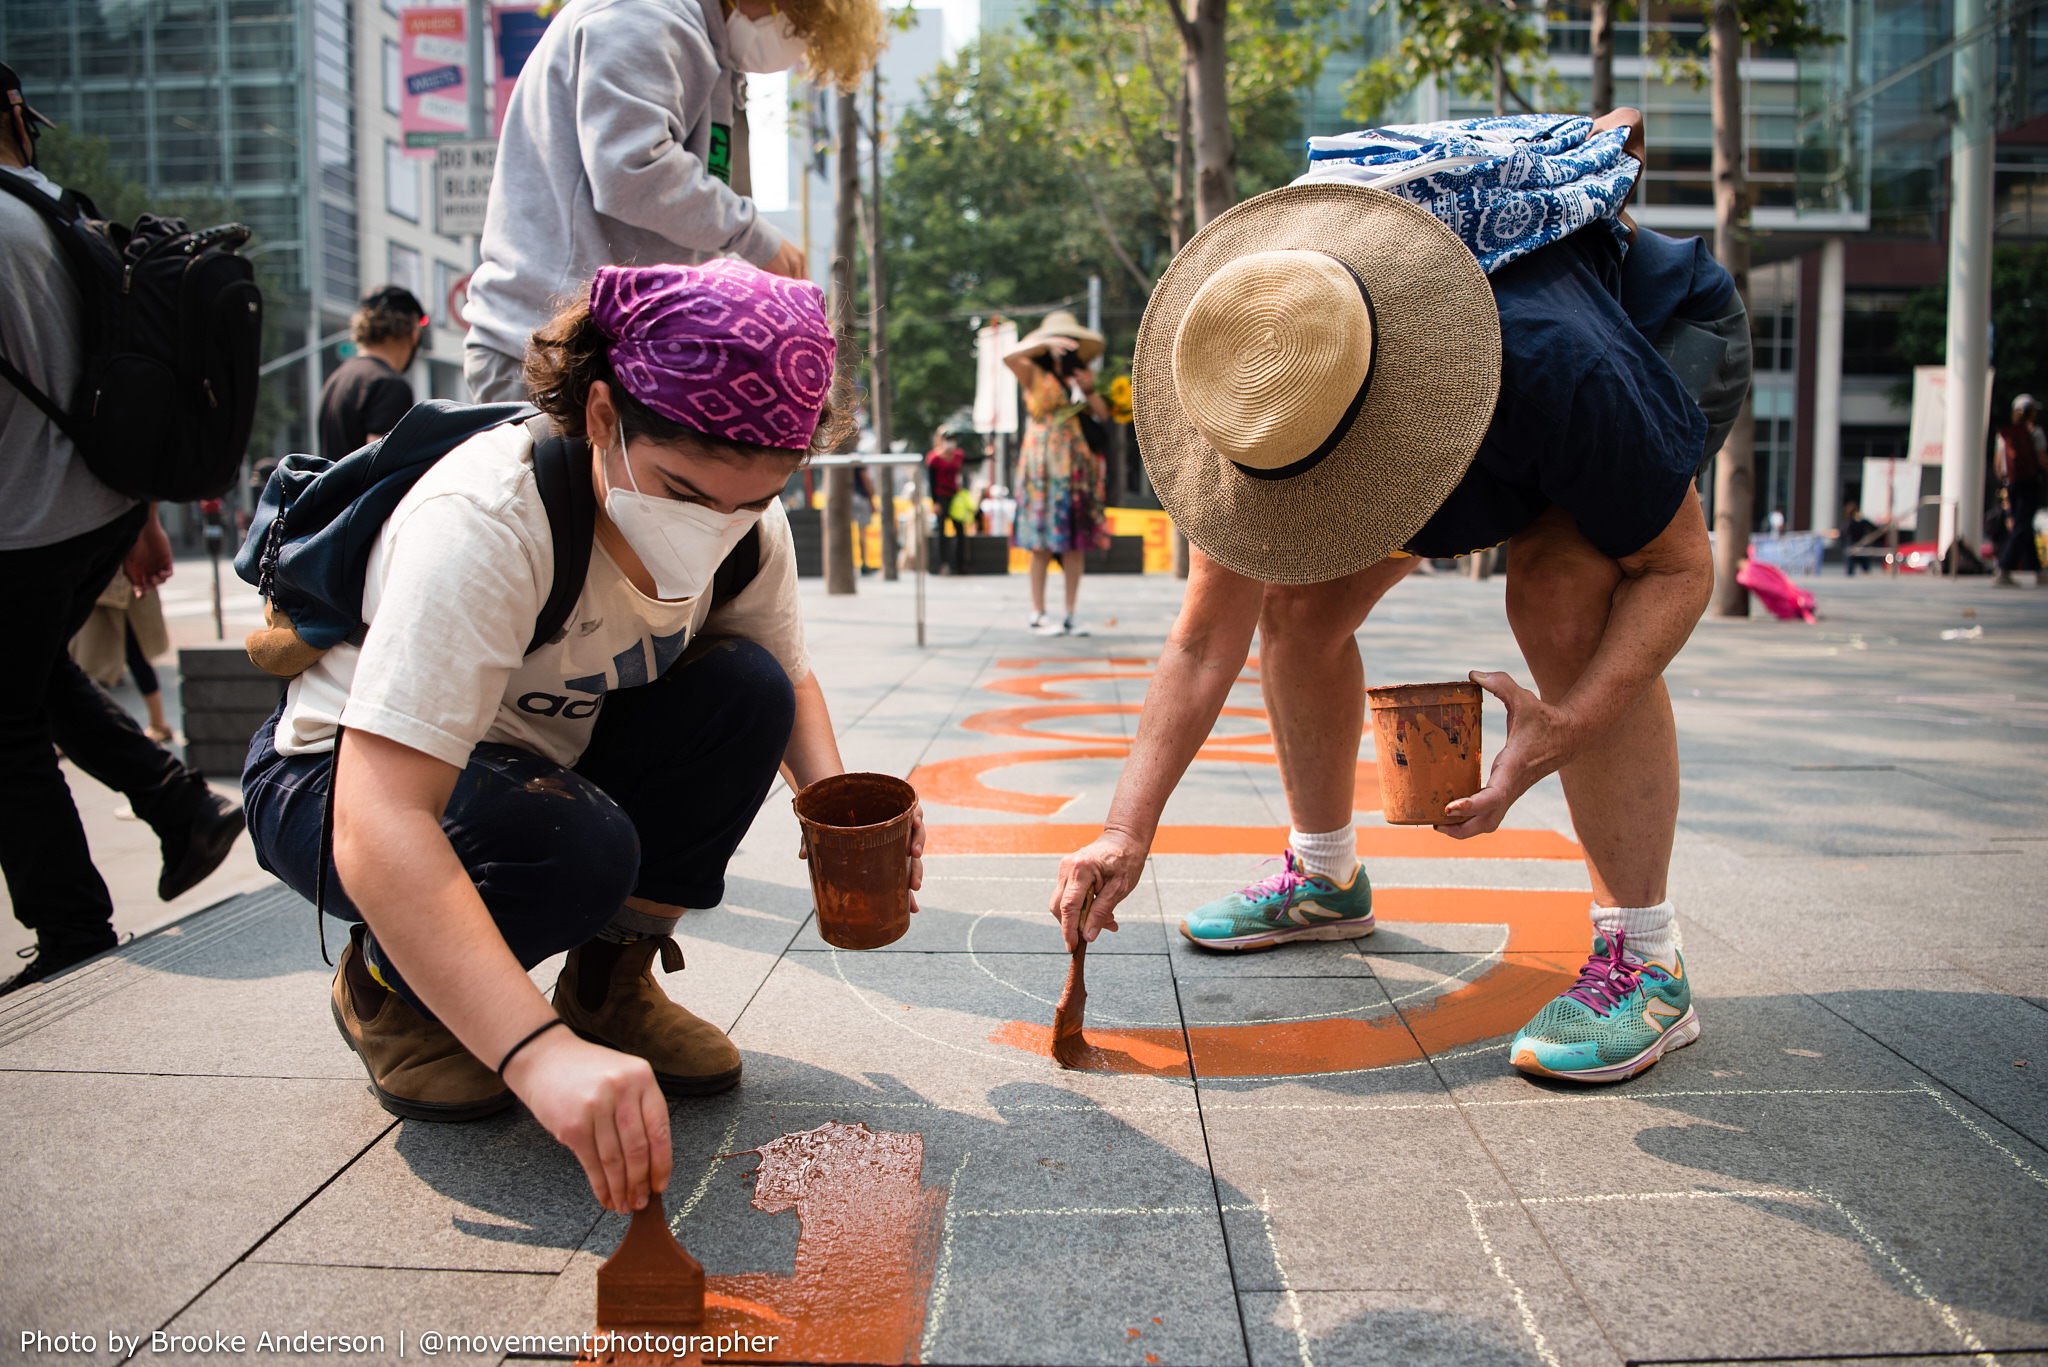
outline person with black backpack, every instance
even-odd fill
[[[158,835],[164,856],[158,896],[168,901],[193,888],[220,865],[242,828],[242,813],[159,745],[73,662],[67,647],[119,570],[142,592],[170,577],[171,549],[145,488],[113,484],[92,452],[76,443],[58,396],[70,397],[93,372],[95,320],[60,233],[91,205],[50,182],[35,166],[35,129],[48,123],[25,103],[14,71],[0,64],[0,636],[6,643],[6,668],[0,671],[0,858],[16,917],[38,937],[27,966],[0,983],[0,996],[17,991],[115,946],[112,899],[93,859],[54,746],[94,779],[128,796],[132,808]]]
[[[809,452],[836,449],[854,427],[817,287],[726,259],[696,267],[600,268],[586,294],[531,338],[525,377],[541,414],[519,405],[420,404],[381,442],[332,465],[290,456],[273,478],[236,565],[263,588],[273,626],[250,637],[251,656],[275,672],[301,671],[251,746],[243,783],[258,859],[290,886],[354,925],[333,982],[332,1013],[388,1112],[450,1122],[485,1116],[520,1101],[577,1156],[607,1209],[633,1210],[665,1187],[671,1163],[664,1096],[706,1096],[737,1084],[742,1058],[722,1032],[669,999],[652,969],[683,967],[672,932],[684,910],[721,904],[726,865],[781,771],[796,788],[842,771],[825,700],[805,650],[793,544],[778,494]],[[526,976],[534,964],[567,951],[551,1006]],[[912,887],[920,882],[921,825],[913,837]]]

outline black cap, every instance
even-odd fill
[[[0,97],[9,109],[19,109],[29,125],[55,126],[54,122],[27,104],[23,95],[20,79],[12,67],[0,62]]]
[[[426,312],[416,297],[410,291],[395,285],[386,285],[364,296],[360,302],[360,308],[392,313],[409,314],[423,323],[427,321]]]

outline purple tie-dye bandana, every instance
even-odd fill
[[[592,279],[590,315],[610,344],[606,354],[620,382],[633,397],[672,420],[733,443],[806,451],[833,378],[834,348],[819,288],[809,282],[772,275],[737,260],[719,259],[695,266],[673,264],[642,268],[602,267]]]

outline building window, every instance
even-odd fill
[[[320,207],[323,245],[321,278],[323,292],[328,301],[352,310],[358,302],[359,252],[357,215],[349,210],[329,203],[322,203]]]
[[[238,184],[253,182],[292,182],[298,177],[297,92],[286,85],[267,86],[237,86],[232,89],[233,129],[233,171]]]
[[[382,43],[382,68],[383,106],[386,112],[393,115],[402,115],[403,80],[402,75],[402,58],[400,46],[386,38]]]
[[[1786,303],[1777,305],[1763,304],[1750,314],[1753,349],[1753,370],[1761,372],[1793,373],[1797,367],[1796,320],[1794,304]]]
[[[349,108],[344,101],[322,92],[315,95],[316,143],[322,187],[336,193],[351,196],[355,193],[354,130]]]
[[[422,270],[422,256],[417,250],[394,241],[388,244],[388,261],[389,283],[409,291],[417,298],[423,293]]]
[[[387,210],[394,215],[416,225],[420,220],[422,207],[420,184],[420,162],[407,158],[399,144],[387,141],[384,145],[384,166]]]
[[[223,178],[217,90],[206,88],[160,88],[156,92],[156,124],[158,180],[170,184],[215,184]]]
[[[147,180],[147,127],[144,91],[138,88],[84,91],[80,96],[82,128],[87,134],[107,138],[111,162],[132,179]]]
[[[317,78],[338,91],[353,92],[352,32],[353,28],[352,6],[348,0],[314,0],[312,7],[314,72]]]
[[[434,285],[433,296],[425,301],[430,315],[438,325],[455,326],[455,321],[451,313],[448,301],[455,285],[468,272],[466,267],[436,259],[434,266]]]

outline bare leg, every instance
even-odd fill
[[[1664,901],[1680,791],[1675,725],[1667,691],[1660,679],[1653,683],[1606,737],[1582,750],[1559,772],[1576,830],[1584,849],[1595,901],[1602,906],[1649,907]],[[1619,566],[1588,543],[1569,519],[1553,509],[1511,542],[1507,594],[1508,617],[1541,696],[1548,702],[1561,698],[1575,684],[1599,645],[1621,573]]]
[[[1029,564],[1030,590],[1033,612],[1042,615],[1045,610],[1046,579],[1050,560],[1050,552],[1042,549],[1031,551]]]
[[[164,712],[161,691],[144,694],[143,698],[149,718],[149,724],[145,730],[150,737],[160,743],[169,743],[173,737]]]
[[[1069,618],[1074,614],[1080,585],[1084,570],[1085,552],[1081,550],[1070,550],[1062,553],[1061,562],[1064,580],[1065,613]]]
[[[1266,586],[1260,620],[1259,673],[1293,826],[1307,833],[1333,830],[1352,821],[1357,758],[1364,718],[1364,673],[1354,634],[1378,600],[1421,562],[1412,558],[1389,559],[1339,580],[1308,586]]]

